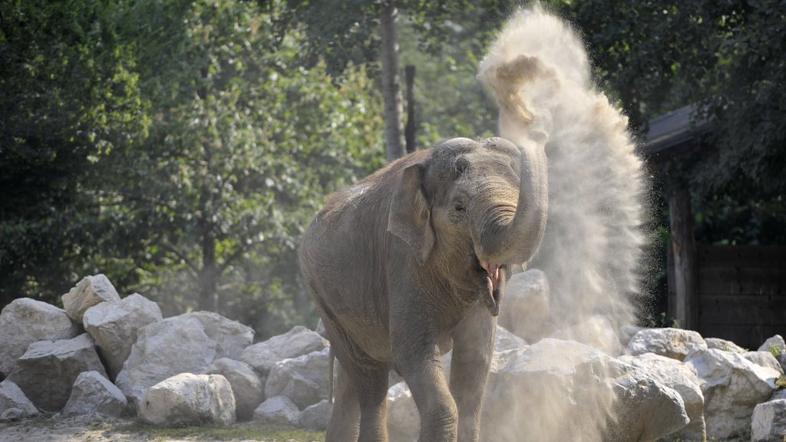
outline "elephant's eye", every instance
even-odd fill
[[[454,208],[455,211],[461,213],[465,212],[466,209],[462,203],[455,203]]]

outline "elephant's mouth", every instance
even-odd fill
[[[493,316],[499,315],[499,304],[501,296],[501,283],[504,276],[504,272],[503,267],[497,264],[481,261],[475,255],[476,269],[478,273],[482,274],[485,281],[485,290],[480,293],[483,301]]]

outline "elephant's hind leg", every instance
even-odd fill
[[[387,442],[386,407],[388,384],[388,367],[380,363],[374,363],[363,367],[362,372],[355,377],[358,381],[358,394],[361,411],[361,417],[359,442]]]
[[[360,408],[357,391],[354,384],[344,369],[338,363],[337,372],[337,379],[334,391],[335,396],[333,409],[326,435],[326,442],[353,442],[358,440],[360,419]]]
[[[384,365],[375,363],[362,369],[355,365],[345,368],[339,364],[335,393],[335,402],[326,437],[326,442],[387,442],[386,415],[386,404],[388,381],[388,369]]]

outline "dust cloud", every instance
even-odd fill
[[[500,109],[499,135],[520,143],[534,138],[544,140],[549,172],[549,210],[545,236],[538,252],[528,266],[545,272],[549,289],[548,310],[540,316],[526,318],[531,335],[526,337],[531,344],[549,337],[582,342],[613,356],[622,351],[618,331],[634,323],[645,237],[642,227],[645,211],[645,184],[641,161],[634,152],[635,144],[628,130],[627,119],[593,83],[590,64],[583,42],[569,24],[537,5],[516,12],[500,33],[481,64],[478,77],[498,102]],[[492,413],[505,414],[517,422],[493,429],[493,440],[512,441],[602,440],[607,424],[614,419],[614,394],[603,371],[609,369],[608,359],[595,358],[593,363],[577,366],[570,361],[572,348],[568,347],[551,351],[541,345],[539,354],[529,356],[540,359],[521,362],[553,365],[538,373],[554,374],[551,380],[537,380],[520,385],[509,385],[507,395],[519,398],[513,406],[500,398],[487,398],[485,407]],[[562,369],[587,371],[580,376],[586,382],[570,387],[575,394],[566,398],[566,386],[558,384]],[[506,410],[495,410],[496,399]]]

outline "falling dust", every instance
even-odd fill
[[[592,83],[590,64],[583,42],[568,24],[537,6],[516,13],[503,28],[480,66],[479,78],[500,104],[499,135],[517,142],[534,137],[544,139],[549,173],[549,207],[546,233],[538,253],[528,266],[544,271],[549,287],[548,308],[542,315],[526,317],[530,344],[549,337],[582,342],[613,356],[621,352],[619,331],[635,322],[635,308],[645,236],[641,226],[644,218],[644,182],[641,162],[634,152],[634,143],[628,131],[627,120]],[[495,415],[499,426],[484,429],[485,440],[516,441],[603,440],[615,418],[615,396],[604,370],[611,370],[603,360],[576,368],[575,349],[550,340],[524,364],[544,364],[545,378],[506,386],[505,399],[486,395],[484,415]],[[560,385],[560,370],[584,371],[572,379],[583,379],[576,385]],[[510,106],[510,97],[518,98],[523,107]]]

